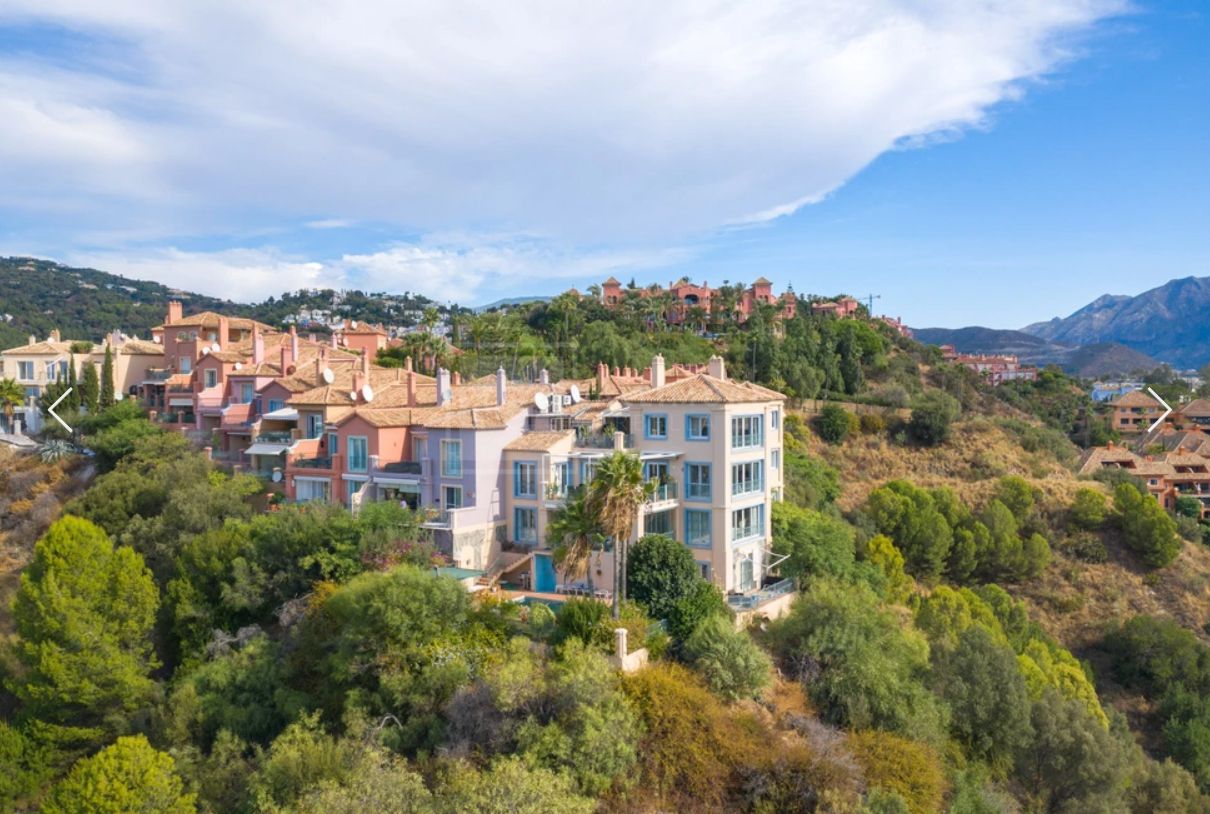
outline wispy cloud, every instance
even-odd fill
[[[885,151],[986,125],[991,110],[1072,57],[1075,39],[1099,19],[1124,9],[1119,0],[881,0],[721,3],[631,0],[599,5],[530,0],[502,5],[488,0],[298,4],[109,0],[8,0],[0,10],[0,25],[40,21],[70,32],[72,40],[105,38],[109,66],[124,56],[139,71],[97,70],[25,54],[0,64],[0,213],[42,207],[51,219],[68,209],[60,240],[69,247],[88,229],[160,231],[160,246],[180,245],[174,236],[271,230],[290,223],[332,232],[357,222],[382,224],[403,234],[546,234],[551,242],[538,255],[559,258],[558,269],[603,261],[611,252],[577,247],[678,245],[722,227],[780,217],[823,198]],[[472,287],[497,274],[523,279],[546,266],[530,253],[483,252],[477,236],[460,248],[386,247],[356,255],[365,275],[447,262],[465,270],[461,282]]]

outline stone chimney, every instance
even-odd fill
[[[550,385],[550,380],[549,371],[544,367],[540,372],[539,382],[543,385]]]
[[[406,380],[407,402],[408,406],[416,406],[416,374],[409,369],[406,373]]]
[[[165,325],[170,325],[180,322],[183,318],[183,304],[178,300],[172,300],[168,302],[168,309],[165,321]]]
[[[317,338],[317,334],[314,332],[309,332],[309,341],[314,344],[318,344]]]
[[[59,329],[56,328],[51,330],[49,334],[48,341],[53,342],[61,342],[61,335]]]
[[[614,629],[615,637],[615,655],[617,659],[624,661],[628,654],[628,629],[621,627]]]
[[[449,372],[443,368],[438,368],[436,372],[437,396],[437,406],[444,406],[448,404],[452,397],[450,382]]]
[[[299,358],[299,341],[296,328],[293,324],[290,327],[290,344],[291,362],[297,362]]]
[[[714,355],[709,358],[707,369],[707,373],[712,377],[725,380],[726,376],[724,360],[719,355]]]
[[[663,387],[666,382],[665,358],[660,354],[656,354],[652,359],[650,371],[650,383],[653,388]]]
[[[264,361],[265,350],[264,339],[258,327],[253,326],[253,365],[261,365]]]
[[[33,345],[37,343],[37,336],[31,333],[28,337],[28,345]]]
[[[220,316],[219,321],[216,340],[220,345],[221,349],[226,350],[229,334],[229,319],[225,316]]]
[[[507,388],[507,381],[504,369],[501,366],[496,373],[496,387],[497,405],[502,407],[505,403]]]

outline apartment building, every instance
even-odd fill
[[[1201,505],[1201,518],[1210,518],[1210,436],[1198,429],[1182,431],[1165,429],[1141,441],[1133,449],[1112,444],[1086,452],[1080,464],[1079,474],[1093,474],[1102,469],[1120,469],[1144,481],[1148,490],[1166,510],[1175,510],[1177,498],[1188,497],[1197,499]]]
[[[1009,381],[1037,381],[1038,369],[1034,366],[1021,364],[1018,356],[1001,354],[967,354],[958,352],[952,345],[941,345],[943,358],[947,361],[961,365],[981,375],[988,384],[994,387]]]
[[[74,342],[62,340],[58,330],[53,330],[45,340],[40,341],[32,334],[25,345],[0,351],[0,378],[14,379],[25,391],[25,404],[14,412],[13,427],[5,427],[6,431],[13,432],[22,431],[30,433],[38,432],[42,426],[42,418],[38,403],[47,386],[68,376],[68,371],[74,358],[78,375],[89,354],[73,355],[72,349]],[[91,350],[92,343],[86,343]],[[1,415],[0,421],[7,421]]]
[[[1165,409],[1154,397],[1142,390],[1128,392],[1110,402],[1112,410],[1110,426],[1121,433],[1128,434],[1147,432],[1153,423],[1164,414]]]
[[[755,311],[758,304],[779,306],[779,314],[786,318],[792,318],[797,313],[798,301],[793,291],[788,290],[779,296],[774,294],[772,282],[762,277],[741,292],[738,298],[729,306],[723,302],[719,289],[710,287],[707,283],[697,284],[691,282],[686,278],[670,283],[666,289],[658,286],[643,288],[624,288],[616,278],[610,277],[601,286],[601,302],[611,308],[620,305],[629,295],[644,299],[667,294],[670,299],[670,306],[663,318],[674,325],[693,321],[695,314],[705,315],[733,306],[738,321],[743,322]]]

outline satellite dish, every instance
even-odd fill
[[[361,389],[361,394],[366,403],[372,402],[374,396],[374,392],[372,388],[369,384],[365,384]]]
[[[327,384],[333,383],[334,379],[334,375],[333,371],[329,368],[325,367],[321,374],[323,381]]]
[[[203,347],[202,350],[203,355],[208,355],[211,351],[212,350],[208,347]]]
[[[355,401],[357,400],[357,395],[358,395],[356,391],[350,391],[348,395],[350,399],[350,400]]]
[[[281,481],[283,476],[281,470],[274,470],[272,474],[272,481],[276,483]]]
[[[238,362],[237,361],[234,365],[234,370],[238,370],[242,369],[242,363]]]
[[[214,352],[219,352],[221,349],[220,343],[216,342],[211,345],[211,350]]]
[[[571,385],[569,391],[570,397],[572,404],[581,402],[581,397],[580,390],[576,384]]]
[[[534,395],[533,400],[534,406],[542,413],[548,412],[550,407],[550,400],[546,394],[539,392]]]

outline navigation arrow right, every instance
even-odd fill
[[[1148,387],[1148,392],[1165,408],[1165,412],[1150,426],[1149,433],[1155,431],[1156,427],[1160,425],[1167,417],[1172,412],[1173,408],[1166,403],[1151,387]]]

